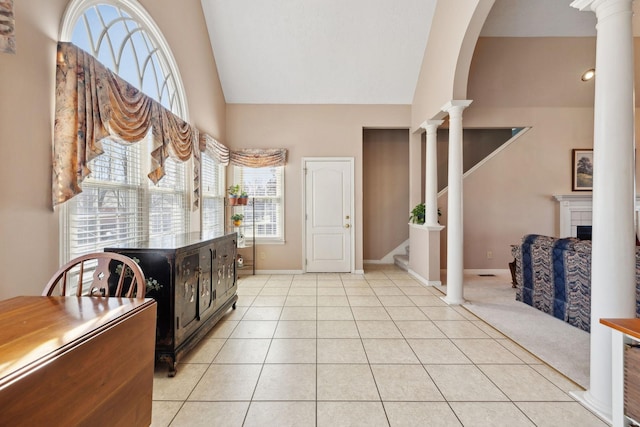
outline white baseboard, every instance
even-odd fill
[[[296,275],[305,274],[304,270],[256,270],[256,275]],[[364,270],[355,270],[352,274],[361,274],[360,275],[364,274]],[[340,274],[351,274],[350,271],[346,273],[337,273]],[[323,274],[322,272],[317,274]]]
[[[256,275],[295,275],[304,274],[304,271],[300,270],[256,270]]]
[[[465,269],[463,274],[493,274],[497,275],[502,274],[510,274],[510,269]],[[297,275],[306,273],[302,270],[256,270],[256,275],[282,275],[286,274]],[[409,268],[408,273],[422,283],[428,286],[440,286],[442,283],[438,281],[429,281],[423,278]],[[366,273],[362,270],[355,270],[352,274],[362,274]],[[442,275],[446,275],[446,268],[440,271]],[[366,263],[375,264],[378,262],[370,262],[368,260]]]
[[[409,268],[408,273],[422,284],[426,286],[441,286],[443,282],[439,281],[431,281],[424,278]]]

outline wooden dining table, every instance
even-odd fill
[[[48,425],[135,426],[150,425],[154,366],[156,303],[153,299],[132,299],[126,298],[20,296],[0,302],[0,425],[25,426]]]

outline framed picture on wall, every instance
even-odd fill
[[[592,191],[593,187],[593,149],[572,149],[572,191]]]

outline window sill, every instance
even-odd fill
[[[284,245],[285,241],[282,239],[276,239],[260,238],[256,238],[255,243],[257,245]]]

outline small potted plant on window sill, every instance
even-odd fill
[[[239,213],[237,213],[231,216],[231,220],[233,221],[234,226],[238,227],[239,226],[240,226],[244,217],[244,215]]]

